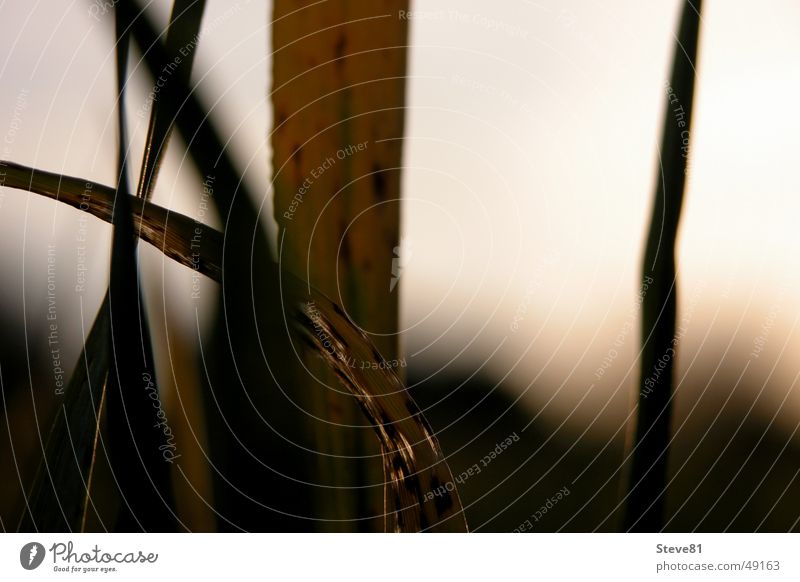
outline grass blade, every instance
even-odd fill
[[[663,525],[664,498],[666,493],[668,450],[671,417],[672,381],[676,348],[677,279],[675,263],[675,244],[679,223],[687,169],[689,131],[691,123],[695,78],[695,68],[699,36],[701,0],[687,0],[684,5],[677,40],[665,114],[661,151],[661,161],[643,264],[643,275],[653,279],[643,300],[642,335],[642,355],[639,406],[624,525],[627,531],[659,532]],[[659,362],[662,358],[668,361],[662,369]]]
[[[110,360],[109,345],[110,344],[107,296],[100,309],[83,349],[77,366],[64,392],[64,400],[51,427],[45,447],[44,459],[40,465],[28,498],[27,508],[17,528],[22,532],[74,532],[83,530],[83,519],[89,499],[91,472],[94,463],[105,389]]]
[[[304,443],[299,448],[290,444],[281,436],[292,432],[297,423],[294,416],[286,412],[287,403],[282,389],[293,392],[302,386],[290,384],[279,385],[274,378],[291,355],[283,335],[277,276],[267,235],[261,224],[257,203],[264,196],[250,190],[233,163],[226,145],[195,93],[181,86],[163,100],[185,94],[184,100],[171,106],[176,113],[174,124],[187,144],[188,152],[204,181],[213,180],[213,202],[226,229],[222,254],[222,290],[210,339],[203,346],[206,369],[204,375],[206,422],[215,438],[210,441],[210,458],[213,469],[216,510],[225,517],[218,520],[218,528],[224,530],[285,531],[299,526],[286,514],[304,514],[309,504],[305,489],[279,475],[290,474],[303,481],[312,479],[302,459]],[[118,5],[140,15],[133,20],[132,34],[143,55],[143,62],[153,78],[158,78],[159,64],[168,57],[158,33],[132,0],[124,0]],[[263,346],[269,354],[279,356],[268,365],[256,346]],[[184,80],[175,76],[175,85],[182,85]],[[202,238],[200,247],[213,243]],[[271,509],[280,503],[280,513]]]
[[[274,474],[281,467],[278,463],[284,455],[299,456],[296,448],[286,447],[282,436],[274,439],[264,427],[264,416],[271,410],[285,410],[287,403],[276,396],[284,390],[294,393],[315,385],[313,378],[295,379],[293,384],[282,383],[285,363],[295,357],[288,349],[291,340],[282,334],[285,322],[280,306],[284,303],[278,285],[278,268],[271,256],[267,237],[260,223],[254,201],[262,198],[247,188],[236,169],[218,132],[194,93],[181,89],[187,96],[177,109],[175,124],[186,142],[191,156],[202,175],[215,177],[214,201],[226,227],[223,252],[222,294],[223,300],[218,327],[208,351],[213,357],[209,363],[210,386],[207,391],[214,397],[207,409],[217,414],[216,425],[209,419],[214,436],[212,455],[218,474],[224,473],[225,479],[216,480],[217,509],[229,520],[218,524],[221,529],[236,527],[258,531],[298,527],[294,520],[281,521],[283,512],[307,513],[309,499],[296,482],[277,479]],[[163,59],[164,49],[155,30],[145,17],[134,18],[131,30],[152,76]],[[273,428],[279,433],[285,428],[296,428],[296,416],[285,412],[278,415]],[[396,446],[399,451],[406,435],[399,430],[392,438],[398,439]],[[277,498],[281,501],[282,514],[276,515],[271,508]],[[295,297],[302,297],[306,284],[296,286]],[[253,448],[245,454],[240,439],[248,442]],[[260,455],[271,460],[267,469],[258,459]],[[405,507],[404,499],[396,499],[391,505]],[[408,395],[403,390],[398,397],[403,403]],[[229,424],[242,431],[233,436]],[[252,418],[242,415],[253,414],[254,407],[259,413]],[[265,353],[258,353],[254,346],[265,348]],[[226,389],[214,391],[213,386],[218,384]],[[123,1],[119,7],[134,5]],[[270,359],[270,365],[265,364],[264,355]],[[368,385],[358,390],[374,390]],[[416,442],[410,434],[408,442]]]
[[[160,77],[161,84],[157,94],[153,94],[150,119],[145,145],[143,161],[137,191],[138,197],[145,199],[150,198],[172,128],[175,115],[175,105],[185,100],[187,94],[181,92],[189,87],[193,61],[196,53],[197,42],[206,0],[175,0],[166,37],[165,57],[169,60],[163,61],[159,70],[170,72]],[[178,77],[182,80],[179,84],[173,81]]]
[[[387,483],[386,531],[395,532],[435,531],[440,532],[467,532],[467,526],[455,481],[432,429],[391,365],[382,369],[379,365],[385,361],[366,335],[345,316],[340,308],[319,293],[312,293],[309,300],[301,305],[299,321],[305,338],[355,400],[371,424],[380,444]],[[355,362],[374,362],[375,366],[359,366]]]
[[[223,242],[222,233],[196,220],[130,195],[129,202],[133,214],[134,230],[140,239],[154,246],[168,257],[185,266],[196,270],[217,282],[221,281],[222,248]],[[112,223],[112,211],[114,206],[115,190],[105,185],[79,178],[71,177],[32,168],[11,162],[0,161],[6,174],[4,186],[39,194],[88,213],[108,223]],[[192,246],[193,239],[205,241],[205,244]]]
[[[337,297],[357,324],[376,333],[371,339],[388,360],[398,359],[398,296],[392,284],[393,251],[399,248],[400,216],[400,186],[407,66],[408,20],[394,17],[408,11],[408,0],[375,3],[334,0],[299,7],[293,0],[275,0],[272,8],[272,105],[275,121],[271,135],[275,217],[279,231],[281,265],[331,297]],[[319,512],[329,518],[328,528],[338,530],[359,526],[363,530],[381,530],[383,522],[347,522],[347,516],[374,514],[384,503],[385,495],[364,488],[364,494],[354,497],[345,485],[352,482],[351,469],[339,461],[340,457],[377,455],[373,435],[341,428],[358,422],[360,412],[356,402],[332,389],[306,391],[304,406],[311,412],[305,422],[317,435],[317,448],[332,453],[320,456],[317,469],[322,478],[344,485],[332,495],[322,491],[315,502]],[[314,350],[298,357],[297,366],[301,379],[312,366],[325,386],[337,387],[336,376],[319,363]],[[356,468],[364,483],[381,479],[380,467],[368,464]]]
[[[79,364],[68,385],[64,404],[51,429],[43,461],[31,491],[29,507],[20,525],[22,529],[44,528],[49,531],[72,531],[82,528],[89,499],[88,485],[96,452],[95,448],[100,428],[99,418],[110,364],[108,345],[112,340],[110,336],[110,301],[107,293],[82,352]],[[192,247],[191,239],[199,234],[212,242],[221,241],[221,235],[212,229],[153,205],[131,203],[125,189],[117,191],[85,181],[80,181],[10,164],[8,185],[51,196],[110,222],[116,207],[118,219],[115,231],[127,231],[129,219],[124,217],[134,212],[136,233],[172,258],[217,280],[221,278],[221,244],[204,245],[199,251]],[[172,53],[181,53],[184,57],[176,74],[188,82],[195,50],[184,55],[182,49],[196,42],[205,0],[190,2],[178,0],[173,8],[172,25],[180,19],[181,25],[170,34]],[[153,106],[139,188],[142,199],[149,197],[169,135],[170,118],[156,101]],[[120,84],[120,155],[121,183],[126,185],[124,157],[123,83],[128,49],[127,32],[124,41],[118,38],[118,73]],[[132,249],[122,249],[115,239],[115,263],[127,265],[122,269],[136,268],[135,261],[120,260],[120,254],[134,253],[133,238],[128,233]],[[46,485],[45,474],[59,484],[60,498],[55,493],[57,487]],[[143,355],[146,365],[148,334],[143,328]],[[139,325],[146,325],[139,296]],[[217,256],[208,258],[208,248],[218,252]],[[84,419],[94,417],[96,422],[89,424]],[[153,522],[151,526],[160,527],[165,522]],[[167,92],[175,86],[169,82]]]
[[[170,467],[176,457],[174,439],[160,404],[146,314],[140,291],[132,213],[129,201],[127,168],[128,143],[126,128],[124,98],[127,79],[128,37],[128,22],[116,10],[119,156],[119,177],[112,215],[114,229],[108,299],[111,334],[111,362],[106,399],[107,403],[109,464],[120,491],[121,501],[115,529],[119,531],[169,531],[175,529],[174,505],[170,479]]]

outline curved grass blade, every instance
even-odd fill
[[[687,0],[684,5],[675,51],[662,137],[660,170],[656,187],[653,210],[643,263],[644,277],[653,279],[643,300],[642,335],[642,354],[639,407],[624,524],[626,531],[659,532],[663,526],[664,499],[666,494],[668,449],[671,414],[672,384],[674,361],[674,349],[678,346],[675,334],[677,306],[677,278],[675,264],[675,244],[684,192],[695,80],[695,71],[701,14],[701,0]],[[662,370],[656,367],[665,356],[668,361]]]
[[[140,239],[154,246],[168,257],[185,266],[196,270],[215,281],[221,281],[221,271],[223,236],[219,231],[194,219],[130,195],[129,202],[133,215],[134,229]],[[85,212],[111,224],[115,193],[113,188],[95,182],[36,169],[12,162],[0,161],[6,173],[5,186],[38,194]],[[193,239],[205,241],[203,245],[192,245]]]
[[[372,426],[380,444],[388,489],[386,497],[386,531],[401,532],[433,531],[448,532],[467,532],[467,526],[454,480],[433,430],[391,366],[381,365],[387,362],[358,327],[352,324],[339,308],[319,293],[311,293],[311,298],[299,306],[298,320],[306,340],[331,368],[341,383],[354,398]],[[371,365],[353,365],[353,361]]]

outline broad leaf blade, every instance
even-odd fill
[[[330,1],[299,6],[293,0],[274,0],[272,18],[272,90],[270,94],[275,121],[270,135],[275,219],[279,227],[279,253],[281,265],[340,302],[357,324],[374,332],[373,341],[382,354],[390,360],[398,357],[398,292],[391,286],[393,257],[399,251],[400,199],[408,28],[408,20],[391,16],[408,10],[408,0],[376,2]],[[332,453],[319,459],[319,477],[342,485],[334,492],[320,492],[315,502],[319,512],[331,521],[319,525],[328,530],[353,529],[378,531],[384,524],[379,521],[347,521],[355,515],[375,514],[390,495],[362,486],[381,479],[380,467],[362,461],[356,472],[361,476],[362,495],[353,496],[346,484],[352,482],[351,469],[340,460],[344,457],[368,457],[379,453],[372,434],[343,428],[358,422],[361,413],[351,397],[338,395],[336,375],[319,364],[314,354],[300,352],[296,365],[299,381],[314,366],[324,386],[306,392],[303,403],[310,413],[304,420],[309,430],[317,434],[317,448]]]

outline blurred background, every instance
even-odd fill
[[[470,468],[512,434],[520,438],[458,488],[472,531],[511,531],[537,515],[533,531],[616,531],[620,527],[626,452],[638,383],[640,266],[658,162],[658,147],[679,1],[524,1],[501,3],[415,0],[408,15],[410,32],[402,179],[402,264],[399,276],[401,344],[409,389],[436,431],[454,475]],[[790,0],[759,3],[708,0],[704,7],[690,165],[679,243],[679,325],[685,328],[677,359],[667,530],[785,531],[796,528],[800,514],[800,459],[799,333],[800,283],[795,218],[800,212],[800,176],[795,170],[800,150],[800,34],[800,5]],[[111,226],[70,208],[25,192],[0,187],[0,295],[2,399],[0,514],[3,529],[14,531],[53,411],[55,384],[48,333],[48,252],[54,247],[60,358],[69,376],[107,286]],[[113,15],[79,0],[67,3],[4,3],[0,10],[0,124],[2,159],[109,184],[114,183],[116,151]],[[246,182],[263,195],[261,217],[273,235],[270,160],[270,2],[208,0],[193,75],[196,90],[222,128]],[[199,350],[216,297],[219,285],[202,279],[200,300],[191,300],[193,274],[148,245],[140,245],[142,272],[164,402],[176,419],[182,402],[174,389],[190,352]],[[153,201],[195,218],[200,181],[175,138],[170,146]],[[129,89],[128,114],[134,151],[141,151],[147,127],[146,102],[150,80],[142,71]],[[184,509],[194,530],[213,529],[214,515],[202,502]],[[167,25],[170,3],[153,2],[148,9],[160,26]],[[535,513],[564,487],[570,492],[544,513]],[[213,506],[210,476],[197,494]],[[207,211],[201,219],[221,229],[220,218]],[[200,452],[209,444],[199,437],[192,444]]]

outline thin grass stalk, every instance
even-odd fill
[[[160,85],[158,94],[152,95],[151,112],[137,192],[138,197],[149,200],[151,195],[169,138],[174,124],[175,106],[186,98],[186,91],[189,87],[192,67],[197,47],[200,27],[205,6],[205,0],[175,0],[166,36],[165,49],[165,60],[161,64],[160,70],[170,72],[159,77]],[[180,78],[180,83],[174,82],[175,78]]]
[[[664,524],[664,515],[673,391],[673,377],[677,350],[676,327],[678,278],[675,263],[675,248],[687,174],[690,136],[701,12],[701,0],[687,0],[683,6],[679,32],[676,41],[670,84],[666,88],[667,98],[660,155],[660,162],[652,213],[643,262],[643,276],[651,282],[642,302],[642,354],[638,413],[623,527],[628,531],[652,532],[661,530]]]
[[[96,319],[101,325],[94,325],[87,339],[76,367],[63,393],[63,401],[57,411],[48,435],[43,456],[27,498],[26,506],[17,528],[21,532],[82,532],[86,513],[92,508],[89,494],[92,471],[96,457],[96,448],[102,415],[104,395],[110,360],[109,345],[108,306],[106,297]]]

